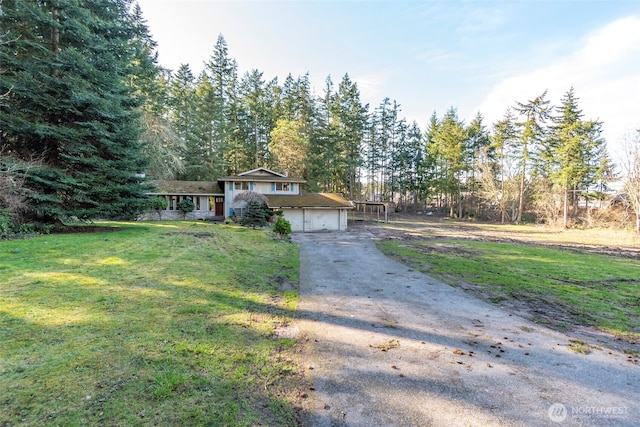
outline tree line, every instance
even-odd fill
[[[538,218],[555,222],[561,217],[565,224],[576,214],[580,200],[602,199],[609,183],[617,178],[614,165],[607,153],[601,121],[585,119],[573,88],[569,88],[557,107],[550,106],[546,91],[532,100],[517,102],[506,110],[504,118],[488,127],[480,113],[468,124],[461,120],[453,106],[440,117],[434,112],[423,130],[418,123],[401,118],[400,104],[387,98],[375,107],[363,103],[356,83],[346,73],[337,85],[327,76],[321,95],[313,94],[308,74],[296,77],[288,75],[281,85],[276,78],[267,81],[257,68],[239,77],[237,62],[230,57],[225,39],[220,35],[202,72],[197,77],[185,63],[176,72],[160,72],[157,82],[161,96],[155,100],[155,119],[160,119],[168,131],[156,134],[168,137],[154,141],[160,147],[149,171],[151,176],[162,179],[206,180],[258,167],[284,171],[307,180],[307,191],[341,192],[349,198],[394,202],[400,210],[439,210],[453,217],[474,216],[517,222]],[[164,154],[169,147],[175,149],[168,159]]]
[[[393,201],[398,210],[436,211],[456,218],[475,217],[510,222],[541,220],[567,223],[579,215],[579,203],[602,199],[607,187],[617,176],[602,136],[602,122],[583,118],[574,89],[569,87],[557,106],[552,106],[546,92],[531,100],[514,101],[501,120],[487,125],[480,113],[467,124],[453,107],[439,116],[435,111],[423,126],[402,118],[400,104],[385,97],[376,107],[362,102],[357,84],[346,73],[336,85],[329,75],[320,94],[313,92],[308,75],[268,79],[256,68],[239,76],[238,65],[220,34],[202,71],[196,77],[187,63],[172,71],[158,66],[156,46],[139,7],[130,0],[3,0],[0,11],[0,185],[3,191],[0,207],[7,216],[53,220],[131,217],[145,209],[146,179],[210,180],[262,166],[307,180],[306,191],[338,192],[353,200]]]

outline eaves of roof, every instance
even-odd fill
[[[310,193],[312,194],[292,195],[266,195],[268,206],[272,208],[330,208],[353,209],[353,205],[341,195],[334,193]]]
[[[218,182],[230,182],[228,181],[237,182],[276,182],[299,183],[305,183],[306,181],[301,179],[279,176],[271,175],[273,176],[261,175],[248,175],[244,176],[229,176],[218,178]]]
[[[156,181],[148,181],[155,189],[149,192],[150,195],[203,195],[223,195],[224,193],[216,182],[206,181],[178,181],[158,180]]]

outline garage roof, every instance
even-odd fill
[[[311,194],[293,195],[266,195],[268,206],[272,208],[330,208],[353,209],[353,205],[342,196],[342,195],[334,193],[309,193]]]

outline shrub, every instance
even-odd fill
[[[272,209],[270,209],[266,203],[256,201],[252,201],[247,203],[247,205],[244,214],[239,221],[241,225],[254,228],[261,227],[267,225],[269,219],[274,213]]]
[[[0,209],[0,238],[8,238],[11,234],[15,225],[14,220],[15,222],[15,214],[9,209]]]
[[[149,208],[156,211],[158,213],[159,219],[162,219],[161,214],[162,216],[162,211],[166,210],[168,206],[168,202],[166,198],[162,197],[156,197],[149,200]]]
[[[186,218],[186,214],[194,211],[195,209],[195,205],[191,199],[187,198],[182,200],[177,204],[177,209],[181,211],[183,213],[183,217]]]
[[[273,231],[279,235],[281,239],[282,239],[286,238],[290,233],[291,235],[291,226],[290,222],[283,217],[282,216],[278,216],[276,223],[274,224]]]

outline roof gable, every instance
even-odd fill
[[[238,174],[238,176],[275,176],[283,178],[288,176],[284,174],[283,174],[270,170],[266,168],[258,168]]]
[[[258,168],[235,175],[218,178],[218,181],[223,182],[237,181],[250,182],[278,182],[301,183],[305,183],[306,181],[302,179],[289,177],[286,175],[264,168]]]

